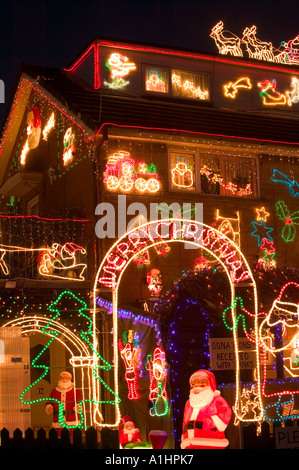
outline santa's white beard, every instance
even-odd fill
[[[194,392],[198,390],[198,388],[192,389],[190,392],[190,397],[189,395],[190,400],[190,404],[192,408],[201,408],[207,405],[212,401],[214,397],[214,393],[210,387],[201,390],[199,387],[200,392],[196,393]]]
[[[128,441],[132,441],[133,436],[136,431],[139,431],[135,428],[133,429],[128,430],[124,429],[124,434],[127,435],[128,439]]]
[[[58,383],[58,387],[62,389],[70,389],[73,385],[72,381],[71,380],[67,381],[68,382],[62,381],[60,380]]]

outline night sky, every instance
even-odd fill
[[[0,78],[5,82],[5,104],[0,104],[0,125],[2,124],[14,82],[21,62],[37,65],[67,67],[79,53],[96,37],[142,42],[154,45],[196,50],[200,52],[218,53],[215,43],[209,36],[212,27],[221,19],[224,23],[224,27],[241,37],[246,26],[257,25],[257,37],[263,41],[272,42],[275,47],[279,47],[280,42],[295,38],[299,33],[299,4],[298,0],[264,2],[255,0],[250,2],[238,1],[192,0],[34,0],[14,0],[5,3],[1,2],[0,19]]]

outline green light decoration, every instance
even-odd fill
[[[242,327],[245,333],[247,331],[246,326],[245,315],[243,314],[245,313],[249,315],[251,314],[244,308],[243,299],[240,297],[236,297],[234,300],[233,305],[230,306],[225,309],[223,313],[223,321],[226,327],[231,331],[235,331],[238,327],[239,321],[242,320]],[[237,310],[238,306],[239,305],[241,309],[244,313],[242,313],[238,314],[235,321],[235,326],[230,326],[226,320],[226,318],[227,312],[233,309]]]
[[[291,214],[286,204],[282,201],[278,201],[275,205],[277,215],[279,219],[283,221],[285,225],[284,226],[281,235],[284,241],[288,243],[294,241],[296,234],[297,229],[296,226],[299,225],[299,211],[296,211]]]
[[[35,358],[32,361],[32,367],[43,370],[41,376],[21,393],[20,400],[23,404],[28,405],[43,402],[55,402],[59,404],[58,418],[58,422],[61,427],[69,429],[80,428],[87,428],[84,425],[84,417],[82,409],[83,404],[89,402],[96,404],[109,404],[116,405],[120,403],[120,399],[112,389],[104,382],[102,378],[97,375],[98,370],[110,371],[112,367],[98,352],[94,350],[91,340],[89,338],[93,338],[92,327],[92,321],[86,314],[82,313],[88,309],[87,303],[80,299],[72,292],[68,290],[64,290],[58,297],[48,308],[50,312],[55,314],[41,331],[43,334],[50,335],[51,339]],[[43,364],[36,364],[44,352],[49,347],[59,334],[56,330],[51,330],[51,322],[56,321],[62,311],[59,308],[59,303],[64,296],[70,296],[72,299],[80,304],[80,308],[78,308],[79,315],[85,319],[86,319],[89,325],[87,331],[81,331],[80,334],[81,339],[87,343],[91,350],[104,365],[101,365],[94,367],[92,372],[95,379],[100,381],[101,383],[116,399],[115,401],[107,400],[103,400],[85,399],[79,402],[79,406],[80,424],[76,424],[75,426],[67,425],[63,414],[64,406],[60,401],[54,398],[40,398],[36,400],[27,401],[23,398],[29,390],[33,388],[36,384],[46,376],[50,368],[50,367]]]
[[[169,403],[168,396],[166,390],[166,379],[167,371],[165,365],[165,355],[158,346],[154,353],[155,358],[153,358],[153,353],[147,356],[146,370],[148,371],[150,379],[150,387],[149,400],[152,401],[153,405],[149,412],[151,416],[163,417],[167,415],[169,411]],[[154,365],[155,359],[159,359],[162,363],[155,372],[155,368]],[[157,355],[155,354],[157,351]]]

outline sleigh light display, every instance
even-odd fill
[[[107,188],[112,191],[119,190],[127,193],[135,189],[139,192],[143,193],[146,192],[155,193],[160,189],[160,185],[156,171],[155,165],[147,165],[143,162],[136,163],[136,161],[131,157],[129,152],[124,151],[120,151],[108,157],[104,174],[104,182]]]

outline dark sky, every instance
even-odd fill
[[[191,0],[29,0],[13,0],[1,3],[0,16],[0,77],[5,83],[5,104],[0,104],[0,125],[3,120],[13,84],[21,62],[39,65],[65,67],[75,58],[94,37],[101,37],[136,41],[158,45],[197,50],[201,52],[218,53],[214,42],[209,36],[211,29],[219,20],[223,20],[225,28],[240,36],[246,26],[257,25],[257,38],[266,41],[271,41],[276,48],[281,42],[291,40],[299,34],[299,0],[291,0],[285,3],[275,0],[265,2],[256,0],[249,2],[239,1]]]

